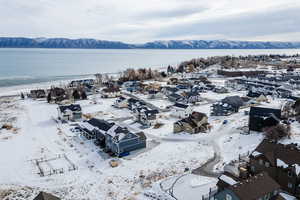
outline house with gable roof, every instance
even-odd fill
[[[206,132],[208,128],[208,118],[206,114],[198,112],[193,112],[193,113],[188,116],[189,117],[180,120],[174,123],[174,124],[173,132],[175,133],[186,132],[192,134],[196,134],[202,132]]]
[[[127,128],[121,127],[117,125],[115,125],[109,129],[105,135],[105,148],[104,148],[106,152],[110,152],[117,156],[121,156],[132,151],[147,147],[146,146],[146,137],[143,132],[138,133],[134,133],[130,132]]]
[[[217,200],[269,200],[276,197],[280,191],[280,185],[275,181],[265,172],[263,172],[244,180],[238,181],[228,176],[222,176],[218,178],[227,183],[227,186],[226,186],[214,195],[214,199]]]
[[[192,113],[192,109],[191,106],[187,105],[188,104],[179,103],[175,103],[172,107],[172,109],[171,116],[174,117],[182,119],[187,117]]]
[[[61,105],[57,108],[58,112],[58,119],[64,121],[74,121],[81,120],[82,118],[82,110],[80,105],[78,104],[73,104],[69,105]]]
[[[250,159],[249,164],[250,174],[257,174],[264,171],[268,173],[281,187],[284,190],[295,196],[300,197],[300,149],[298,145],[294,144],[286,144],[288,145],[278,143],[268,140],[263,140],[258,146],[252,153],[249,157]]]

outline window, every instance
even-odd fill
[[[292,183],[288,183],[288,188],[293,188],[293,184]]]
[[[291,171],[288,171],[288,176],[291,177],[292,175]]]
[[[270,163],[268,162],[266,162],[265,165],[265,167],[268,167],[266,168],[270,167]]]
[[[264,196],[264,200],[269,200],[270,198],[270,194],[268,192],[268,194]]]
[[[226,194],[226,200],[232,200],[232,196],[228,194]]]
[[[251,171],[254,172],[255,172],[255,167],[253,166],[251,166]]]
[[[261,158],[259,161],[260,166],[261,165],[263,165],[263,160]]]

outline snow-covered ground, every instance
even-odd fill
[[[132,115],[128,109],[118,109],[111,106],[115,99],[102,99],[99,95],[91,96],[88,100],[78,101],[84,113],[101,119],[114,120],[132,130],[143,131],[147,137],[147,148],[136,152],[130,156],[119,159],[120,165],[112,169],[109,164],[111,158],[103,153],[93,143],[70,131],[75,123],[60,124],[55,121],[57,114],[57,105],[49,104],[44,101],[37,101],[29,99],[21,100],[14,98],[0,98],[0,125],[9,122],[14,127],[10,130],[0,129],[0,198],[3,193],[8,193],[11,199],[32,199],[41,190],[49,192],[68,200],[81,200],[85,199],[96,200],[114,200],[133,199],[140,200],[149,199],[143,194],[150,191],[162,195],[167,195],[164,190],[173,186],[173,195],[180,200],[188,200],[199,199],[203,195],[207,195],[210,188],[214,187],[218,179],[191,174],[185,170],[190,171],[201,166],[217,154],[220,160],[214,167],[214,171],[222,171],[224,165],[255,148],[263,139],[262,134],[256,134],[244,135],[243,127],[247,126],[249,116],[243,113],[250,108],[243,109],[239,112],[227,117],[210,117],[210,110],[211,102],[220,100],[227,96],[237,95],[243,96],[246,92],[232,92],[225,94],[218,94],[211,92],[201,94],[207,101],[197,105],[193,105],[193,110],[205,113],[209,116],[209,123],[213,126],[210,132],[193,135],[185,134],[173,134],[173,125],[178,119],[170,116],[171,111],[160,113],[158,119],[162,126],[156,129],[153,127],[142,129],[140,124],[134,123]],[[64,173],[41,177],[38,173],[39,169],[35,163],[37,159],[50,160],[41,163],[41,168],[46,171],[53,169],[62,169]],[[167,99],[148,100],[146,96],[138,93],[138,97],[160,108],[164,108],[172,104]],[[300,143],[300,123],[293,123],[292,130],[293,134],[291,139],[282,141],[284,144],[292,141]],[[279,99],[270,99],[270,103],[263,103],[263,106],[278,107],[284,102]],[[225,81],[217,78],[212,81],[218,85],[223,85]],[[74,165],[76,170],[69,170]],[[228,123],[223,123],[225,119]]]
[[[68,133],[70,125],[60,125],[55,122],[53,118],[57,117],[57,106],[48,104],[44,101],[36,101],[28,99],[23,101],[17,100],[12,103],[22,108],[16,122],[15,126],[20,128],[17,134],[10,133],[13,137],[0,140],[0,188],[7,188],[9,185],[29,187],[35,190],[44,190],[64,197],[64,199],[123,199],[126,197],[136,196],[143,191],[140,182],[143,182],[139,175],[151,176],[149,180],[151,183],[157,180],[176,174],[181,174],[186,167],[198,167],[213,155],[213,151],[211,147],[204,144],[192,141],[187,142],[173,141],[157,141],[158,145],[132,158],[128,158],[120,159],[121,165],[116,168],[111,168],[108,163],[110,159],[106,159],[101,156],[98,148],[91,141],[87,141],[77,136],[70,137]],[[112,118],[126,117],[131,114],[126,109],[118,110],[111,107],[113,99],[99,99],[99,104],[95,104],[89,100],[79,102],[82,106],[84,113],[93,113],[94,116],[107,119]],[[46,170],[50,168],[64,168],[64,173],[45,177],[41,177],[37,174],[38,168],[34,163],[34,159],[43,158],[48,159],[55,158],[59,155],[66,155],[68,159],[78,167],[78,170],[72,171],[67,171],[69,163],[64,159],[60,158],[47,162],[41,164],[42,168]],[[148,142],[151,142],[151,137]]]

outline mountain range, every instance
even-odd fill
[[[300,48],[300,42],[279,42],[241,41],[219,40],[177,40],[159,41],[149,42],[142,44],[132,44],[121,42],[101,40],[91,39],[79,39],[57,38],[35,38],[13,37],[0,37],[0,48],[66,48],[89,49],[287,49]]]

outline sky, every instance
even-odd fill
[[[158,40],[237,40],[260,41],[300,41],[300,0],[294,0],[0,0],[0,36],[7,37],[46,37],[89,38],[137,43]]]

